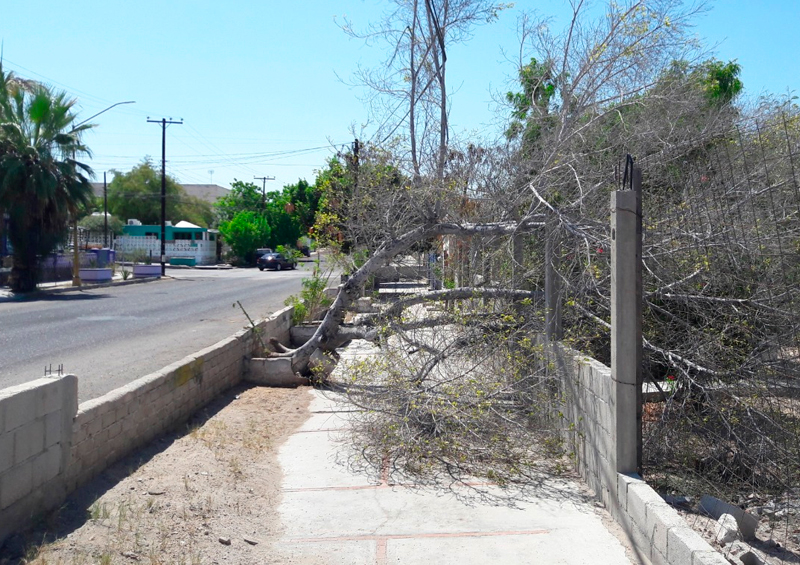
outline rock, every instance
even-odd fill
[[[760,552],[754,549],[747,544],[740,541],[734,541],[726,551],[729,561],[736,563],[740,563],[743,565],[767,565],[766,557]]]
[[[245,537],[243,538],[245,542],[251,545],[258,545],[259,541],[253,538],[247,537]]]
[[[135,561],[139,561],[139,556],[135,553],[130,551],[126,551],[121,553],[122,556]]]
[[[748,541],[755,539],[755,533],[758,523],[758,518],[740,508],[727,503],[719,499],[707,495],[702,497],[699,504],[699,509],[717,520],[724,514],[729,514],[734,517],[737,523],[743,539]]]
[[[218,539],[219,543],[223,544],[224,545],[231,545],[231,539],[229,538],[223,537],[219,537]]]
[[[151,489],[146,492],[150,495],[157,496],[165,494],[166,491],[162,489]]]
[[[687,496],[678,496],[666,494],[665,495],[661,495],[665,502],[670,505],[675,506],[682,506],[686,507],[691,506],[692,502],[692,498]]]
[[[739,529],[735,517],[729,514],[722,514],[718,520],[715,536],[716,541],[722,545],[726,545],[736,540],[739,536]]]

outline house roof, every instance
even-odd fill
[[[193,196],[213,204],[218,199],[227,195],[231,190],[215,184],[181,184],[180,186],[184,189],[189,196]],[[103,183],[91,182],[93,190],[95,196],[100,198],[103,194]]]
[[[202,229],[201,227],[187,221],[183,220],[175,224],[174,227],[179,228],[189,228]]]

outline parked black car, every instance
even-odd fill
[[[257,266],[260,271],[267,269],[277,270],[279,271],[283,269],[294,269],[296,265],[296,261],[293,259],[289,259],[279,253],[267,253],[258,258],[257,262]]]

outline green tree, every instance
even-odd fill
[[[720,106],[730,103],[736,98],[743,88],[743,83],[739,78],[741,71],[741,66],[733,60],[726,63],[716,60],[709,60],[699,67],[702,74],[702,81],[707,98],[714,105]]]
[[[105,227],[105,223],[102,213],[89,215],[80,220],[78,223],[80,227],[93,232],[102,233]],[[123,233],[123,222],[118,218],[110,214],[109,214],[107,222],[109,234],[119,235]]]
[[[75,125],[75,115],[72,110],[76,101],[39,83],[19,79],[11,73],[5,73],[0,64],[0,209],[9,216],[9,239],[13,248],[13,260],[11,286],[16,293],[35,290],[38,279],[38,261],[40,256],[49,253],[65,238],[69,217],[91,202],[92,190],[88,178],[91,174],[91,168],[76,160],[76,156],[89,156],[89,150],[81,141],[81,134],[93,126],[89,124]]]
[[[281,191],[273,191],[263,194],[256,184],[235,180],[229,194],[219,200],[214,207],[221,225],[237,218],[261,218],[269,227],[269,235],[259,246],[268,246],[273,248],[279,245],[289,245],[294,246],[299,238],[307,234],[313,223],[319,203],[319,192],[316,186],[309,185],[305,180],[300,179],[297,183],[285,186]],[[242,216],[241,212],[252,212],[251,216]]]
[[[177,218],[191,222],[202,227],[212,227],[216,221],[216,217],[211,203],[197,197],[186,194],[184,190],[184,195],[180,198],[177,209]]]
[[[214,210],[219,220],[220,224],[231,220],[239,213],[245,211],[250,211],[254,212],[263,210],[263,205],[264,199],[260,189],[254,183],[241,181],[235,179],[228,194],[218,200],[214,205]]]
[[[235,255],[246,264],[254,264],[256,258],[255,253],[257,248],[266,246],[270,243],[271,229],[264,216],[252,211],[243,210],[239,212],[230,220],[221,222],[219,226],[220,233]]]
[[[115,175],[108,188],[109,212],[122,219],[137,219],[146,224],[156,225],[161,223],[161,173],[155,169],[151,160],[148,156],[139,164],[126,173],[113,171]],[[211,205],[197,198],[189,196],[174,177],[167,175],[165,191],[166,197],[166,220],[175,223],[183,219],[204,227],[211,225],[214,219]]]
[[[507,92],[506,100],[512,107],[512,117],[511,122],[505,133],[506,137],[510,140],[522,136],[524,145],[532,143],[540,136],[542,118],[548,116],[551,100],[556,93],[556,84],[552,71],[552,63],[539,63],[536,58],[531,58],[530,62],[519,69],[518,74],[522,92]]]

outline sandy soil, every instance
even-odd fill
[[[65,506],[36,531],[12,541],[12,550],[25,553],[24,557],[0,558],[0,564],[22,563],[29,564],[217,564],[278,563],[277,558],[271,556],[270,543],[281,531],[276,511],[280,495],[281,471],[277,463],[277,447],[307,418],[310,396],[307,389],[242,388],[231,391],[198,414],[181,433],[170,435],[156,441],[141,452],[116,464],[72,496]]]

